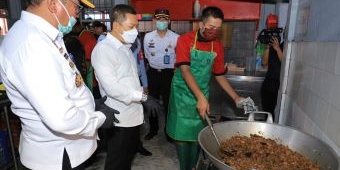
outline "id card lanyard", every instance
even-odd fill
[[[58,40],[52,40],[53,44],[55,45],[62,56],[67,60],[69,65],[74,72],[75,70],[76,75],[75,82],[76,87],[80,87],[84,82],[83,78],[82,77],[79,72],[74,63],[71,59],[71,58],[67,52],[64,48],[63,46],[56,42]],[[60,38],[62,37],[57,37]]]

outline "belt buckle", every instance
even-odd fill
[[[157,69],[157,72],[162,72],[162,69]]]

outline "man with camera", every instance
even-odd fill
[[[262,43],[264,43],[266,47],[262,61],[263,66],[268,69],[264,80],[261,89],[261,95],[262,107],[264,111],[272,113],[274,120],[275,118],[274,111],[276,106],[279,86],[280,86],[280,77],[281,63],[283,56],[283,41],[281,44],[280,41],[281,40],[280,33],[282,32],[282,28],[278,28],[278,16],[271,14],[267,17],[266,24],[267,30],[278,30],[273,33],[275,34],[270,35],[270,39],[266,40],[266,38],[262,39]]]

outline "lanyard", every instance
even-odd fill
[[[68,62],[68,63],[72,70],[76,72],[76,74],[75,83],[76,87],[80,87],[84,82],[84,81],[78,70],[75,65],[68,53],[60,43],[55,42],[58,40],[52,40],[53,43],[56,47],[60,53]],[[57,37],[60,38],[62,37]]]

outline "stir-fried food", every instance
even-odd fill
[[[232,167],[237,170],[250,170],[254,169],[259,170],[319,170],[320,168],[318,164],[312,162],[306,157],[298,153],[293,151],[286,146],[278,143],[271,139],[267,139],[261,136],[252,134],[250,137],[244,136],[235,136],[222,142],[220,150],[221,158],[226,164]]]

